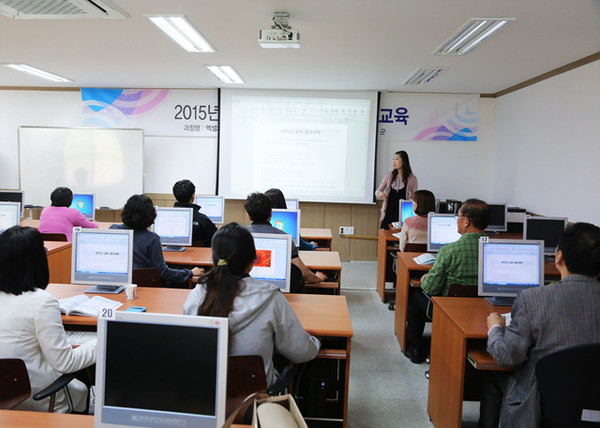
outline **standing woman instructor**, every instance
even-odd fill
[[[389,224],[399,220],[399,199],[411,200],[413,193],[417,190],[418,186],[417,178],[412,172],[408,155],[405,151],[397,151],[393,158],[393,170],[386,175],[375,192],[376,197],[384,199],[382,207],[381,220],[381,228],[385,229],[389,229]]]

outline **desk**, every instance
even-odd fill
[[[312,289],[328,289],[333,290],[335,294],[340,294],[341,280],[341,271],[342,267],[339,252],[335,251],[318,252],[314,251],[299,251],[299,257],[306,266],[314,272],[316,271],[320,271],[326,274],[328,278],[328,281],[314,284],[308,283],[305,284],[305,288]]]
[[[406,342],[405,337],[406,329],[409,287],[409,283],[412,278],[419,278],[425,273],[429,271],[433,265],[419,265],[412,259],[422,253],[398,252],[396,287],[395,319],[394,328],[397,339],[403,352],[406,352]],[[553,278],[559,279],[560,275],[553,261],[546,261],[544,264],[544,272],[546,280]]]
[[[413,259],[421,254],[412,252],[397,252],[398,258],[397,265],[395,307],[394,322],[394,328],[396,336],[401,348],[402,352],[406,352],[406,343],[405,339],[410,281],[411,278],[419,278],[425,273],[429,271],[433,265],[432,264],[424,265],[417,264]]]
[[[39,226],[40,220],[28,219],[24,219],[20,221],[20,225],[23,227],[32,227],[37,229]],[[118,224],[118,222],[94,222],[98,224],[98,228],[103,229],[107,229],[113,224]]]
[[[336,419],[343,420],[343,427],[347,427],[347,413],[350,357],[353,332],[345,296],[310,295],[300,294],[286,294],[285,296],[304,328],[307,332],[320,338],[326,346],[319,353],[317,358],[331,360],[338,360],[343,378],[339,380],[342,385],[343,402],[341,407],[342,413]],[[117,310],[124,310],[134,305],[147,307],[148,312],[180,314],[190,290],[180,289],[138,287],[137,294],[138,298],[134,300],[126,300],[123,292],[108,298],[125,303]],[[86,285],[50,284],[46,290],[58,298],[62,298],[80,294],[89,286]],[[79,326],[94,326],[98,323],[95,317],[70,316],[62,316],[63,324]],[[303,416],[309,420],[310,415],[303,412]],[[324,252],[319,254],[328,254]]]
[[[448,427],[460,427],[462,418],[462,407],[464,387],[466,354],[469,340],[487,340],[487,316],[494,311],[505,313],[510,311],[510,306],[493,306],[481,298],[433,297],[433,317],[430,374],[427,411],[435,428]]]
[[[301,238],[308,242],[312,241],[316,242],[319,246],[314,251],[331,251],[332,247],[332,233],[330,228],[301,228],[300,231]]]
[[[394,231],[380,229],[378,232],[378,242],[377,265],[377,281],[376,283],[377,291],[383,303],[386,301],[385,290],[385,283],[387,278],[391,278],[393,273],[391,266],[391,256],[389,255],[389,251],[398,251],[398,246],[399,238],[393,236]]]
[[[69,242],[63,242],[47,241],[43,243],[47,250],[47,254],[49,273],[49,282],[66,283],[71,282],[71,270],[72,248],[72,244]]]
[[[54,428],[94,428],[94,415],[63,414],[40,412],[35,412],[11,410],[0,410],[0,427],[13,428],[31,428],[35,427]],[[237,425],[235,424],[231,427],[236,428],[251,427],[248,425]]]
[[[162,251],[166,263],[172,265],[180,265],[188,267],[212,267],[212,250],[208,247],[187,247],[183,252]]]

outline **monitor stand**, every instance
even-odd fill
[[[513,303],[515,299],[515,297],[498,296],[494,296],[492,297],[485,297],[485,300],[489,302],[491,305],[496,306],[512,306]]]
[[[162,249],[164,250],[162,251],[173,252],[182,252],[186,250],[186,247],[173,245],[168,245]]]
[[[85,290],[85,293],[104,294],[118,294],[125,289],[124,288],[123,286],[115,285],[95,285]]]

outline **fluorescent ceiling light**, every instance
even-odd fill
[[[218,78],[225,83],[234,84],[243,84],[244,82],[240,75],[235,71],[233,67],[227,65],[219,66],[214,65],[210,66],[207,66],[207,69],[213,73]]]
[[[463,55],[468,53],[476,46],[492,34],[508,23],[517,19],[515,18],[471,18],[451,37],[432,53],[436,55]]]
[[[429,83],[447,69],[447,67],[422,67],[415,70],[401,85],[422,86]]]
[[[197,29],[190,24],[184,16],[180,15],[172,16],[145,16],[172,39],[189,52],[216,52],[210,44],[198,31]]]
[[[61,83],[72,82],[72,80],[35,68],[25,64],[4,64],[5,66],[13,69],[31,74],[35,76],[43,78],[54,82]]]

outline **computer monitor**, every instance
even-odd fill
[[[253,278],[264,280],[277,286],[284,292],[290,292],[291,276],[291,254],[292,246],[291,235],[286,234],[268,233],[253,233],[255,248],[256,248],[257,258],[250,273]]]
[[[416,215],[414,211],[413,210],[413,202],[412,200],[408,200],[400,199],[399,204],[399,210],[400,216],[399,221],[400,225],[403,225],[406,219],[408,218]]]
[[[507,204],[497,204],[491,203],[488,204],[490,216],[489,224],[485,230],[487,232],[507,232]]]
[[[78,193],[73,195],[73,200],[69,208],[74,208],[80,211],[88,220],[92,221],[94,220],[95,194],[82,194]]]
[[[299,199],[285,199],[287,209],[295,210],[299,209]]]
[[[457,214],[459,209],[462,204],[462,202],[458,200],[448,199],[444,200],[446,201],[442,201],[439,203],[439,207],[438,209],[439,213],[446,214]]]
[[[204,214],[214,223],[220,224],[224,223],[224,198],[219,196],[196,196],[195,203],[201,207],[200,212]]]
[[[86,229],[73,227],[72,245],[71,282],[75,284],[90,284],[95,285],[85,291],[89,293],[102,293],[115,294],[123,291],[123,284],[132,283],[133,263],[133,231],[118,229]]]
[[[0,190],[0,202],[16,202],[20,203],[20,217],[23,218],[24,208],[24,191],[20,190]]]
[[[17,202],[0,202],[0,233],[4,232],[7,229],[14,226],[19,225],[21,209],[20,208],[21,204]]]
[[[191,246],[192,242],[193,212],[193,208],[155,207],[157,215],[151,228],[151,230],[159,235],[162,245],[166,245],[165,251],[184,251],[186,246]]]
[[[561,233],[564,231],[568,223],[568,219],[561,217],[542,217],[526,215],[523,230],[523,238],[525,239],[544,240],[544,254],[548,256],[553,256]]]
[[[292,236],[292,239],[296,246],[299,246],[300,240],[300,210],[282,209],[272,209],[272,213],[270,221],[272,226]]]
[[[427,242],[427,252],[438,252],[443,246],[456,241],[460,238],[457,228],[457,217],[453,214],[440,214],[429,212],[428,215]]]
[[[522,240],[490,239],[486,237],[481,237],[479,242],[478,291],[479,296],[490,296],[485,299],[494,305],[510,305],[519,291],[542,285],[544,280],[544,243],[540,240]]]
[[[100,319],[98,323],[96,370],[96,393],[94,423],[94,428],[155,427],[188,427],[219,428],[224,424],[226,398],[228,339],[228,318],[158,314],[115,311],[115,319]]]

